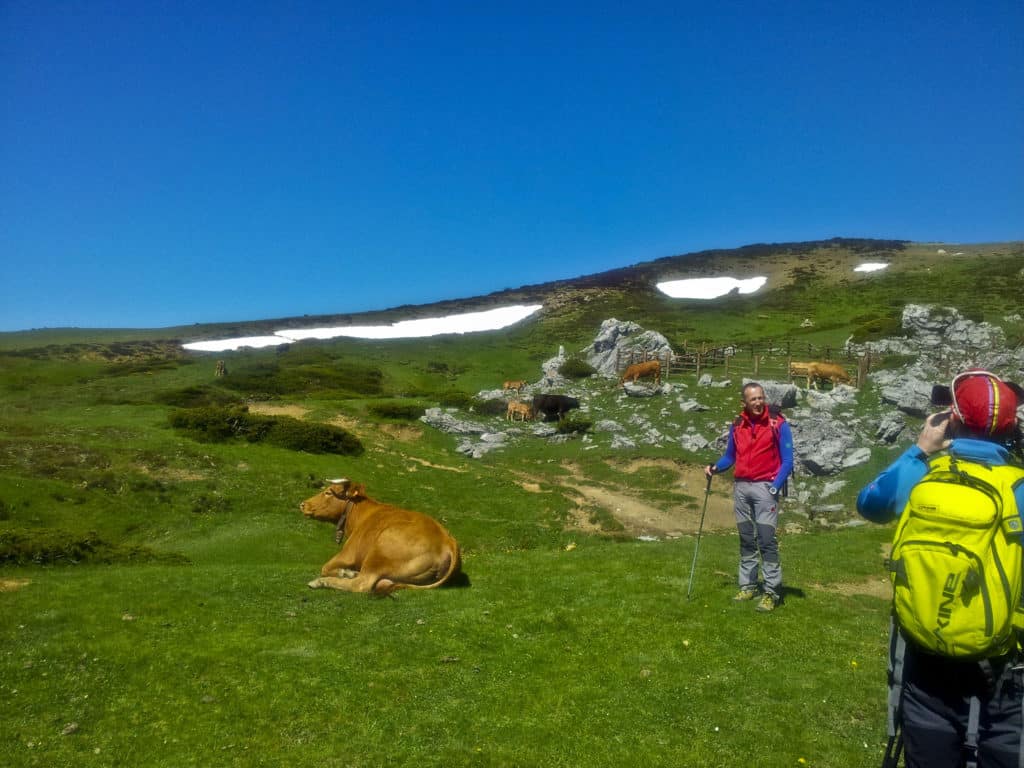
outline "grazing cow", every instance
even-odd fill
[[[506,417],[507,421],[516,421],[517,413],[522,421],[531,420],[533,417],[533,411],[530,404],[516,400],[508,401]]]
[[[460,548],[457,542],[439,522],[421,513],[403,509],[376,501],[366,496],[364,485],[345,479],[332,481],[326,489],[301,503],[299,508],[306,517],[336,523],[336,541],[344,543],[340,551],[323,566],[320,577],[309,583],[312,588],[330,588],[351,592],[365,592],[384,595],[401,588],[424,589],[440,586],[458,573],[461,566]]]
[[[652,376],[654,378],[655,386],[659,385],[661,380],[661,363],[657,360],[654,360],[645,362],[633,364],[627,367],[620,381],[620,385],[624,385],[630,378],[634,384],[639,378]]]
[[[818,380],[830,380],[834,386],[838,383],[851,383],[851,377],[843,367],[835,363],[817,362],[790,362],[790,377],[799,376],[807,378],[807,388],[818,388],[817,384]]]
[[[545,421],[562,418],[570,409],[579,408],[579,401],[575,398],[563,395],[553,394],[539,394],[533,396],[533,410],[534,414],[538,414],[543,413]]]
[[[511,380],[503,382],[503,391],[514,391],[518,394],[528,383],[524,380]]]

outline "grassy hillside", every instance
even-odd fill
[[[320,325],[349,316],[134,331],[65,330],[0,335],[0,763],[11,766],[134,765],[512,766],[661,765],[869,766],[878,764],[884,739],[884,676],[887,603],[880,553],[891,532],[877,527],[825,529],[784,511],[782,541],[787,603],[770,617],[731,603],[736,560],[727,478],[713,486],[690,600],[685,599],[705,493],[698,466],[715,455],[691,455],[669,445],[613,450],[584,431],[557,442],[525,434],[478,460],[459,453],[456,440],[417,421],[421,409],[445,403],[482,419],[478,393],[513,377],[536,381],[544,359],[585,346],[609,316],[665,333],[672,344],[794,339],[820,345],[892,335],[905,302],[940,303],[1002,326],[1018,344],[1024,325],[1005,316],[1018,312],[1024,283],[1024,248],[1019,244],[968,246],[860,241],[832,241],[719,251],[661,260],[575,280],[358,317],[361,324],[467,311],[519,301],[544,301],[540,316],[505,331],[404,341],[331,340],[213,356],[181,352],[178,341],[258,333],[287,325]],[[471,586],[377,598],[309,590],[305,585],[335,550],[331,527],[302,519],[297,504],[338,475],[363,481],[372,497],[431,513],[462,543]],[[669,300],[653,287],[656,281],[702,276],[770,277],[762,293],[709,302]],[[680,417],[661,402],[625,403],[610,383],[593,382],[582,421],[638,415],[659,424]],[[736,410],[736,393],[729,388],[699,421],[720,423]],[[861,261],[890,261],[889,271],[862,275],[851,271]],[[880,450],[860,475],[865,480],[892,455]],[[228,376],[213,376],[217,358],[227,361]],[[692,377],[674,376],[674,386],[693,387]],[[672,523],[644,526],[659,513]],[[841,492],[849,507],[858,488]]]

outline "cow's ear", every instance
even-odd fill
[[[365,489],[365,485],[361,483],[351,483],[349,486],[347,495],[349,499],[364,498],[366,497]]]

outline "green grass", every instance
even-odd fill
[[[173,336],[246,335],[273,322],[178,329],[91,332],[71,329],[0,335],[0,727],[0,764],[7,766],[724,766],[877,766],[884,742],[887,600],[856,589],[883,579],[881,548],[892,532],[874,525],[830,531],[783,512],[806,532],[781,536],[787,603],[770,616],[733,603],[738,542],[733,532],[704,531],[691,600],[686,599],[695,537],[640,543],[603,507],[587,511],[599,532],[583,533],[571,526],[579,512],[563,481],[629,493],[649,504],[699,514],[703,491],[678,487],[671,466],[699,465],[713,458],[710,450],[691,456],[670,445],[611,451],[585,431],[560,444],[528,436],[476,461],[456,451],[457,440],[416,422],[420,409],[443,404],[504,425],[503,410],[488,417],[475,395],[511,379],[537,380],[540,365],[564,345],[569,355],[591,342],[602,319],[619,317],[665,333],[672,343],[782,340],[837,345],[852,333],[882,333],[908,300],[939,301],[1021,333],[1021,325],[1000,315],[1020,303],[1021,249],[977,247],[974,259],[935,261],[925,245],[885,251],[904,271],[838,285],[821,259],[840,245],[786,251],[787,267],[806,270],[804,285],[712,303],[673,302],[637,282],[652,266],[565,286],[539,319],[502,332],[409,341],[336,340],[225,354],[229,376],[214,378],[214,358],[154,345]],[[297,504],[339,475],[365,482],[370,496],[426,512],[441,520],[461,542],[470,586],[373,598],[307,589],[335,548],[332,527],[303,519]],[[168,421],[180,409],[230,409],[263,399],[304,410],[303,423],[352,431],[366,449],[357,455],[315,453],[294,442],[198,442]],[[593,390],[576,424],[633,413],[659,425],[666,399],[624,402],[614,382],[581,382]],[[733,389],[699,393],[712,410],[689,416],[704,432],[735,414],[739,396]],[[725,273],[773,256],[770,248],[696,259],[695,264]],[[838,500],[850,507],[857,489],[894,455],[877,447],[872,462],[850,473]],[[781,378],[785,359],[777,354],[756,362],[761,378]],[[477,309],[540,291],[520,289],[465,304]],[[749,352],[730,363],[732,380],[755,373]],[[877,406],[877,394],[867,388],[850,414],[861,417]],[[697,394],[694,377],[671,376],[678,398]]]

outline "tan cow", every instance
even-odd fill
[[[807,377],[807,388],[817,388],[817,380],[830,380],[834,386],[839,383],[851,384],[851,377],[843,367],[835,363],[819,362],[790,362],[790,374],[791,378],[795,376]]]
[[[503,383],[503,391],[514,391],[518,394],[528,383],[524,380],[508,380]]]
[[[510,400],[507,405],[506,420],[515,422],[517,413],[522,421],[531,420],[533,417],[533,412],[531,404],[515,400]]]
[[[344,543],[340,551],[322,567],[320,577],[309,583],[311,588],[330,588],[351,592],[365,592],[385,595],[402,588],[423,589],[438,587],[455,576],[461,569],[460,549],[457,542],[441,524],[429,516],[376,501],[366,496],[364,485],[345,479],[332,481],[326,489],[301,503],[300,508],[305,517],[336,523],[336,541]]]
[[[646,362],[638,363],[628,366],[620,380],[620,385],[624,385],[630,378],[634,384],[640,378],[652,376],[656,386],[660,384],[661,378],[661,363],[657,360],[652,360]]]

